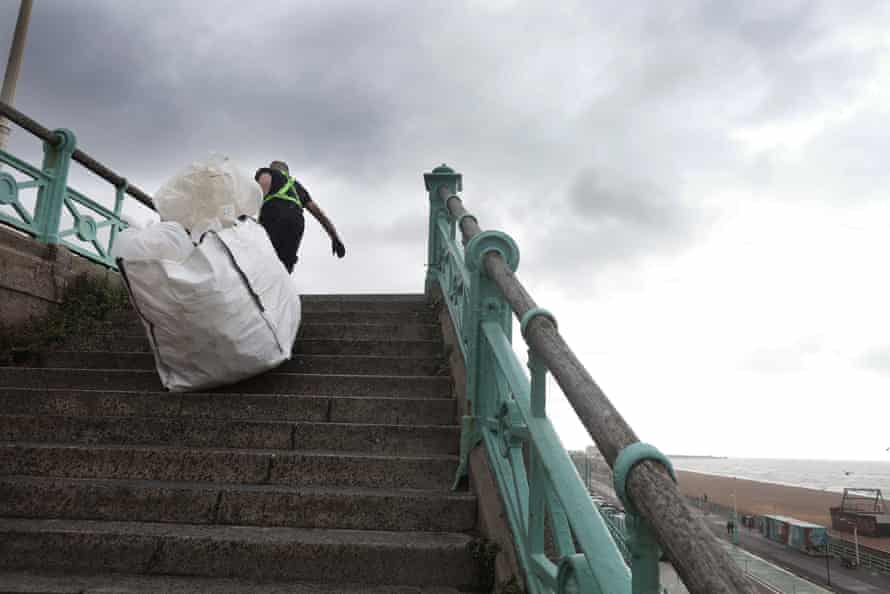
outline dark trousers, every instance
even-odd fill
[[[260,211],[259,222],[264,227],[279,258],[290,274],[297,260],[297,253],[304,231],[304,220],[302,208],[293,202],[277,198],[265,201]]]

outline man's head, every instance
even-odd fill
[[[276,160],[270,163],[269,168],[277,170],[285,174],[289,174],[289,170],[288,166],[285,162]]]

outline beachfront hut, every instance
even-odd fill
[[[762,516],[761,529],[761,533],[768,539],[784,544],[788,544],[788,520],[791,519],[784,516],[770,515]]]
[[[824,546],[827,535],[826,527],[820,525],[799,520],[788,516],[772,515],[767,515],[762,517],[760,526],[762,534],[771,540],[781,543],[804,552],[815,552]]]
[[[804,522],[798,522],[790,525],[789,546],[807,553],[815,553],[823,550],[827,542],[827,532],[826,527],[812,523]]]

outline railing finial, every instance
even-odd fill
[[[429,173],[424,174],[426,190],[430,193],[430,200],[436,198],[438,187],[448,187],[452,193],[462,191],[462,175],[450,167],[443,163],[443,164],[435,168]]]
[[[471,271],[476,270],[483,270],[482,260],[486,254],[493,251],[499,253],[507,264],[511,271],[515,272],[518,266],[520,255],[518,245],[508,234],[498,231],[490,230],[475,235],[467,244],[465,249],[467,265]]]

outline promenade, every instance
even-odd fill
[[[837,559],[830,559],[831,586],[828,586],[826,562],[825,558],[810,556],[765,538],[756,531],[744,528],[740,528],[738,548],[730,544],[726,532],[726,517],[719,514],[710,514],[705,518],[711,529],[726,545],[732,556],[744,564],[744,550],[766,560],[775,565],[812,583],[815,587],[783,577],[777,573],[770,575],[776,581],[769,583],[780,588],[782,592],[794,594],[832,592],[843,594],[885,594],[890,592],[890,577],[864,568],[850,569],[842,567]]]

